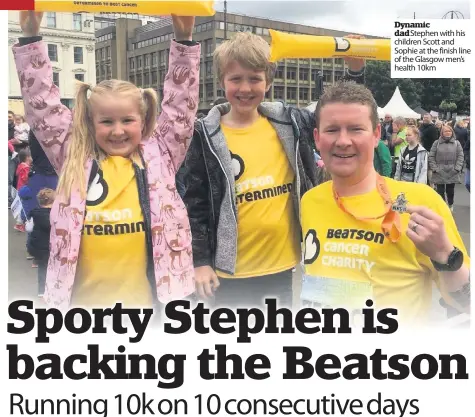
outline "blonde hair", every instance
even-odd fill
[[[42,188],[37,195],[37,198],[39,205],[43,207],[43,206],[52,205],[54,201],[55,197],[55,191],[51,189],[47,188]]]
[[[219,81],[223,83],[224,76],[228,66],[233,62],[237,62],[244,67],[256,71],[264,71],[267,85],[271,84],[274,78],[276,64],[269,62],[270,52],[270,46],[262,37],[248,32],[239,32],[229,40],[224,42],[216,48],[213,54],[213,58]]]
[[[415,126],[408,126],[406,132],[406,133],[411,132],[419,139],[420,139],[420,133],[419,129]]]
[[[465,120],[458,120],[455,125],[456,126],[464,128],[466,127],[466,125],[464,121]]]
[[[83,199],[86,197],[86,191],[85,164],[91,158],[99,162],[106,158],[106,154],[99,147],[96,142],[93,121],[93,102],[98,96],[109,93],[120,94],[126,93],[131,100],[136,99],[139,106],[139,110],[144,126],[141,137],[147,137],[151,135],[155,127],[156,122],[158,101],[156,92],[152,89],[140,89],[130,82],[112,79],[103,81],[94,87],[81,82],[77,90],[73,115],[73,122],[70,141],[65,162],[59,179],[57,191],[61,196],[69,200],[73,186],[77,186]],[[135,162],[142,166],[138,148],[130,157]],[[90,98],[87,97],[90,90]]]

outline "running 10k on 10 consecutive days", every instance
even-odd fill
[[[384,399],[381,392],[371,398],[368,402],[358,399],[338,399],[335,394],[325,395],[320,398],[304,399],[238,399],[234,398],[222,399],[217,393],[205,396],[198,393],[191,402],[184,399],[157,399],[149,397],[145,392],[141,394],[116,395],[113,400],[103,399],[78,399],[74,393],[71,399],[26,399],[22,394],[10,394],[10,415],[94,415],[106,417],[110,415],[206,415],[317,415],[360,415],[365,414],[403,417],[407,415],[415,415],[419,414],[418,399],[413,399],[400,400],[396,399]]]

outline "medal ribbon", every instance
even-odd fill
[[[384,235],[389,238],[390,241],[394,243],[398,241],[401,235],[401,223],[400,214],[392,209],[391,195],[383,177],[377,174],[376,183],[376,188],[378,193],[384,201],[385,210],[384,213],[378,216],[370,217],[360,217],[356,216],[345,207],[341,198],[333,187],[333,195],[336,203],[341,210],[355,219],[363,221],[368,220],[373,220],[383,218],[381,226]]]

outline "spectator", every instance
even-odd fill
[[[15,118],[14,136],[15,142],[24,147],[26,147],[28,143],[28,137],[30,129],[29,125],[25,121],[24,117],[21,115],[16,115]]]
[[[394,148],[394,157],[399,159],[401,150],[403,147],[407,146],[406,135],[406,120],[402,117],[396,117],[393,123],[392,144]]]
[[[29,174],[30,170],[31,162],[31,157],[29,149],[22,149],[19,153],[19,164],[16,172],[17,182],[16,186],[17,190],[19,190],[28,183]]]
[[[465,143],[464,150],[463,148],[466,167],[465,178],[465,185],[468,191],[470,192],[470,135],[468,135],[467,140]]]
[[[386,114],[382,125],[381,134],[381,138],[391,151],[393,151],[392,145],[391,143],[391,139],[393,131],[393,120],[391,115],[390,114]]]
[[[429,157],[429,163],[430,167],[433,172],[432,177],[432,182],[436,185],[437,191],[447,203],[451,211],[453,211],[455,188],[455,183],[461,183],[461,174],[463,167],[464,159],[463,150],[461,144],[456,140],[454,131],[450,126],[446,125],[442,129],[441,137],[433,144]]]
[[[387,177],[391,177],[392,169],[392,161],[389,149],[384,142],[385,141],[380,140],[377,147],[375,148],[374,159],[374,167],[376,171],[381,175]]]
[[[438,139],[440,135],[436,126],[432,123],[431,114],[427,113],[423,117],[423,122],[420,128],[420,141],[423,147],[427,150],[431,149],[434,142]]]
[[[460,143],[463,149],[465,146],[465,144],[468,139],[468,130],[467,130],[465,122],[462,120],[458,120],[460,121],[456,122],[454,130],[456,138]]]
[[[49,255],[50,233],[50,213],[55,197],[55,193],[53,190],[44,188],[40,191],[36,197],[40,206],[32,210],[31,214],[33,221],[33,230],[27,244],[28,251],[36,260],[38,267],[38,296],[42,298],[45,288],[46,274]]]
[[[412,182],[427,184],[428,156],[428,152],[420,143],[420,133],[416,126],[409,126],[407,130],[407,134],[406,138],[409,145],[401,150],[401,158],[399,158],[394,179],[401,181]]]
[[[46,188],[56,190],[58,181],[58,177],[53,167],[47,157],[44,151],[41,147],[32,130],[30,130],[29,137],[29,144],[32,160],[32,164],[30,170],[30,177],[28,182],[33,198],[34,207],[38,207],[38,203],[36,197],[42,188]]]

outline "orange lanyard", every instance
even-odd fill
[[[398,241],[401,235],[401,221],[399,212],[393,210],[390,192],[383,177],[377,174],[376,187],[378,193],[384,201],[385,211],[383,214],[373,217],[357,217],[345,207],[341,197],[338,194],[333,187],[333,195],[336,203],[341,210],[355,219],[364,221],[367,220],[373,220],[383,218],[381,227],[385,236],[393,243]]]

